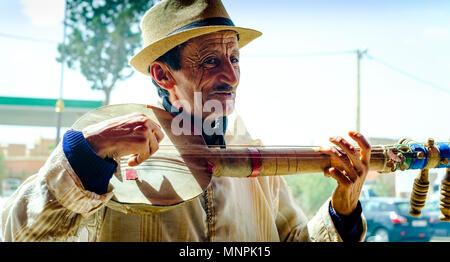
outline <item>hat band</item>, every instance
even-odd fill
[[[223,17],[210,17],[212,18],[207,18],[200,20],[194,22],[178,29],[168,34],[167,36],[183,31],[190,29],[199,27],[212,26],[235,26],[231,19],[230,19]]]

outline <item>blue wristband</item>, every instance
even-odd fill
[[[346,216],[337,214],[332,207],[331,201],[330,200],[329,208],[329,212],[335,226],[339,234],[344,242],[358,242],[363,231],[362,224],[361,213],[362,215],[362,208],[359,200],[356,208],[350,215]]]
[[[107,192],[108,184],[118,165],[114,159],[109,158],[103,159],[95,153],[83,135],[81,131],[69,130],[64,134],[62,146],[64,152],[71,166],[81,181],[85,189],[99,194],[103,194]]]

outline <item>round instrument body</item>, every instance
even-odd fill
[[[160,125],[165,136],[159,145],[159,150],[148,159],[139,165],[134,167],[127,166],[127,156],[116,159],[119,165],[116,172],[110,180],[109,190],[113,190],[114,195],[107,205],[122,212],[140,214],[170,209],[195,198],[202,194],[211,181],[211,174],[205,170],[206,163],[200,158],[183,158],[183,152],[193,144],[200,148],[207,148],[201,136],[182,137],[173,135],[170,128],[173,115],[162,109],[141,104],[119,104],[106,106],[90,111],[73,124],[72,129],[81,131],[85,127],[106,120],[133,113],[142,113]]]

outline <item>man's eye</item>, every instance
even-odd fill
[[[214,58],[208,58],[204,60],[203,64],[207,66],[215,66],[219,65],[220,61],[218,59]]]
[[[233,57],[230,59],[231,63],[239,63],[239,58]]]

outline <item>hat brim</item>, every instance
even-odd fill
[[[145,47],[130,60],[130,65],[143,74],[150,75],[148,71],[148,66],[159,57],[174,47],[187,41],[192,38],[206,34],[224,30],[229,30],[236,31],[239,35],[239,48],[243,47],[253,40],[262,35],[262,33],[256,30],[246,28],[231,26],[207,26],[203,27],[198,27],[179,32],[154,42]]]

